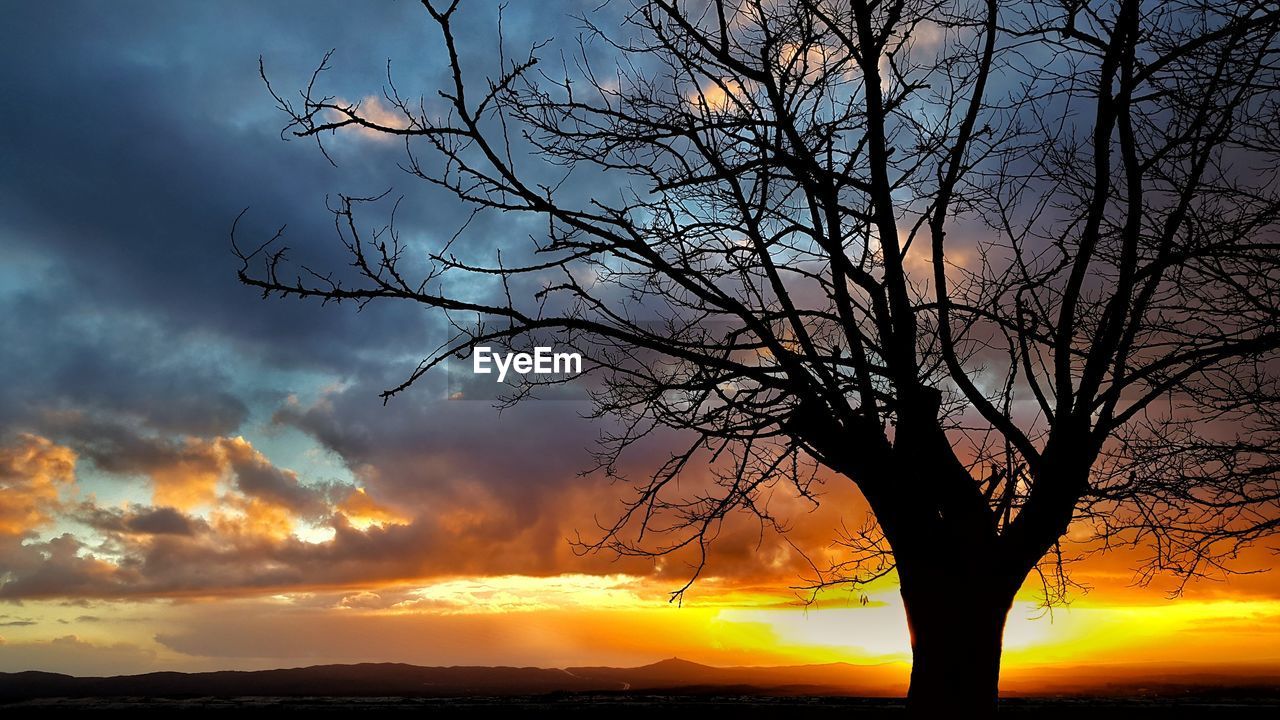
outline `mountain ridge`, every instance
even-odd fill
[[[417,697],[426,698],[571,694],[719,694],[781,696],[816,695],[879,698],[901,697],[906,691],[906,674],[900,663],[858,665],[841,662],[805,665],[716,667],[674,657],[635,667],[583,666],[548,668],[529,666],[424,666],[392,662],[318,665],[264,670],[224,670],[188,673],[165,671],[128,675],[82,677],[36,670],[0,674],[0,699],[8,701],[46,698],[135,697]],[[1114,668],[1064,667],[1041,679],[1022,671],[1010,672],[1010,695],[1143,695],[1164,696],[1185,692],[1247,692],[1280,698],[1280,669],[1269,665],[1228,667],[1177,663],[1166,666],[1134,666],[1121,673]]]

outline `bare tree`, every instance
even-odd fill
[[[355,271],[342,276],[291,264],[275,238],[256,248],[237,246],[243,282],[271,295],[358,302],[406,300],[439,310],[457,332],[386,396],[402,391],[434,366],[484,344],[516,344],[535,334],[583,352],[597,378],[596,409],[623,429],[601,445],[601,466],[610,472],[619,453],[658,428],[685,430],[691,442],[640,484],[628,510],[596,545],[625,553],[700,552],[732,511],[767,513],[756,500],[780,480],[807,494],[817,469],[849,479],[865,497],[876,521],[842,537],[850,559],[820,573],[818,584],[861,581],[897,570],[915,654],[908,702],[915,711],[995,709],[1004,622],[1016,592],[1039,571],[1050,601],[1065,588],[1061,544],[1069,528],[1104,548],[1128,543],[1153,549],[1142,577],[1165,570],[1184,578],[1232,570],[1227,560],[1277,526],[1280,399],[1279,113],[1280,8],[1275,2],[1093,0],[629,0],[623,31],[603,30],[586,17],[576,56],[560,54],[552,71],[532,52],[499,59],[499,73],[474,79],[459,60],[454,4],[423,3],[440,32],[452,81],[437,94],[409,100],[388,80],[382,95],[395,120],[317,90],[329,57],[296,99],[271,91],[296,136],[317,138],[352,128],[404,138],[409,172],[451,192],[473,209],[538,215],[546,230],[477,263],[466,232],[429,250],[430,269],[410,274],[396,230],[362,236],[355,217],[364,200],[344,197],[334,212]],[[692,465],[717,468],[715,486],[682,494],[674,483]],[[491,294],[448,292],[468,282],[495,288]],[[617,62],[587,62],[607,50]]]

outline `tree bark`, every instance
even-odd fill
[[[970,577],[960,585],[947,582],[904,582],[902,591],[911,637],[913,663],[907,701],[910,714],[915,717],[935,717],[962,716],[991,717],[996,711],[1003,635],[1006,618],[1012,604],[1013,593],[1001,587],[982,586],[982,580]]]

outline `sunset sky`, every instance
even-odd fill
[[[0,135],[0,642],[0,671],[38,669],[79,674],[292,666],[331,662],[393,661],[423,664],[638,665],[673,656],[711,664],[904,663],[910,658],[904,617],[892,577],[857,592],[829,591],[809,607],[800,602],[811,558],[826,559],[839,524],[860,524],[866,510],[846,481],[828,479],[818,509],[780,489],[770,505],[792,530],[786,539],[742,517],[721,532],[706,571],[679,607],[666,601],[691,573],[686,557],[653,560],[576,553],[570,539],[595,536],[628,490],[582,471],[601,428],[579,400],[534,401],[499,413],[485,400],[453,399],[445,374],[430,376],[384,406],[377,393],[400,382],[443,336],[437,318],[408,306],[331,307],[263,300],[237,282],[227,234],[238,212],[249,206],[241,231],[265,237],[287,223],[291,245],[323,267],[345,262],[324,205],[326,194],[404,194],[399,220],[408,239],[447,239],[469,211],[396,169],[404,146],[356,132],[328,139],[333,168],[310,141],[281,142],[281,117],[258,77],[259,54],[284,93],[301,86],[327,49],[337,48],[330,86],[374,109],[390,57],[402,87],[426,92],[443,78],[435,35],[417,2],[7,4],[0,39],[0,82],[7,106]],[[1271,571],[1191,584],[1181,598],[1170,598],[1171,581],[1135,586],[1137,555],[1118,552],[1077,563],[1072,604],[1045,612],[1033,576],[1011,615],[1006,641],[1006,676],[1117,663],[1280,664],[1280,577]],[[589,12],[598,1],[563,3],[564,15],[518,1],[506,10],[510,45],[575,35],[571,12]],[[464,62],[492,59],[495,5],[480,2],[460,16]],[[531,233],[532,223],[481,215],[472,235],[498,238]],[[626,471],[640,474],[668,451],[659,440],[629,457]],[[1265,570],[1276,562],[1272,549],[1260,546],[1239,559],[1237,568]]]

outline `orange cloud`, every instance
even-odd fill
[[[334,104],[348,108],[357,116],[373,124],[387,128],[402,129],[409,126],[409,122],[403,113],[380,97],[373,95],[369,95],[354,103],[341,99],[333,100]],[[357,138],[379,142],[393,142],[398,140],[397,136],[359,125],[352,125],[342,129],[352,132]],[[347,114],[331,110],[326,113],[325,122],[339,122],[350,118]]]
[[[718,81],[708,81],[705,85],[690,92],[688,96],[688,102],[696,108],[715,113],[726,112],[732,112],[738,109],[738,104],[745,99],[746,91],[739,80],[731,78]]]
[[[406,524],[410,520],[402,514],[374,500],[363,487],[356,487],[335,507],[338,511],[344,514],[351,525],[361,529],[375,525],[380,526],[390,524]]]
[[[0,448],[0,535],[22,535],[50,523],[64,501],[64,495],[74,486],[76,455],[70,448],[57,445],[45,438],[30,434],[20,434],[13,444]]]
[[[225,495],[219,508],[211,514],[210,524],[218,536],[224,539],[234,539],[240,541],[278,541],[287,539],[293,535],[295,524],[294,518],[288,509],[269,502],[233,494]]]
[[[318,513],[323,510],[317,492],[303,485],[295,473],[277,467],[245,439],[239,436],[207,438],[187,437],[172,441],[147,438],[125,452],[112,454],[110,450],[97,449],[103,457],[94,458],[97,465],[113,472],[144,475],[151,481],[153,505],[189,511],[216,505],[226,489],[298,512]]]
[[[187,438],[177,453],[167,462],[154,466],[148,473],[153,485],[153,502],[158,505],[187,509],[212,503],[216,497],[217,484],[225,472],[225,458],[217,445],[193,438]]]

